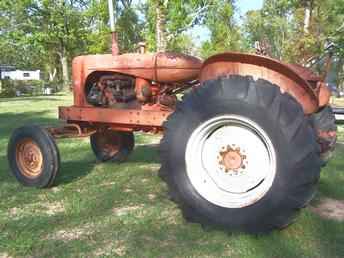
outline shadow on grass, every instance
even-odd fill
[[[46,117],[49,112],[49,111],[27,112],[26,113],[23,106],[23,108],[23,113],[12,113],[8,112],[4,113],[0,113],[0,137],[3,138],[9,138],[10,136],[11,131],[18,127],[30,124],[42,125],[57,124],[59,121],[56,119]]]
[[[77,160],[79,161],[71,161],[63,162],[62,160],[60,171],[55,181],[54,186],[58,186],[72,183],[72,182],[76,181],[89,174],[92,170],[93,169],[93,165],[88,162],[86,164],[86,162],[82,160]]]
[[[147,144],[145,145],[141,145],[137,146],[129,157],[127,161],[129,163],[136,163],[134,162],[143,163],[158,163],[160,162],[159,153],[159,144]]]
[[[54,186],[57,186],[71,183],[78,180],[83,177],[89,174],[93,170],[95,165],[101,164],[95,157],[90,159],[87,157],[82,158],[84,159],[64,161],[63,158],[64,154],[62,152],[61,165],[60,170],[55,182]],[[137,146],[129,157],[128,160],[120,164],[130,166],[139,163],[151,164],[152,163],[159,163],[159,145],[152,144],[150,145],[143,145]],[[118,163],[107,162],[107,165],[115,167],[118,166]],[[80,152],[87,152],[86,148],[91,148],[88,146],[84,147],[80,147]],[[68,151],[68,147],[65,147],[63,151]]]
[[[87,232],[79,238],[70,241],[50,240],[43,244],[46,256],[56,255],[57,254],[62,255],[67,250],[78,255],[84,254],[90,256],[96,252],[100,252],[103,255],[116,255],[116,251],[123,251],[127,257],[241,257],[282,257],[286,258],[303,257],[342,257],[343,251],[343,242],[339,240],[339,236],[342,232],[338,230],[326,223],[320,226],[320,232],[310,236],[315,242],[312,243],[292,241],[288,243],[289,240],[287,236],[277,232],[272,235],[264,237],[256,237],[245,235],[233,235],[219,239],[220,232],[204,232],[196,226],[191,224],[166,224],[162,221],[156,221],[155,223],[148,221],[144,224],[138,221],[134,223],[124,224],[114,219],[113,224],[103,225],[95,232]],[[36,244],[32,250],[38,251]],[[310,251],[309,248],[315,248]],[[245,249],[250,250],[247,253]],[[233,245],[233,242],[238,243]]]
[[[46,117],[48,111],[41,111],[37,112],[26,112],[17,114],[9,113],[0,113],[0,121],[4,121],[0,125],[0,138],[9,140],[11,133],[15,128],[29,124],[44,125],[51,125],[58,124],[59,120]],[[63,160],[63,154],[62,152],[61,166],[59,174],[54,185],[67,184],[79,179],[91,172],[96,162],[93,160],[79,160],[67,161]],[[158,152],[159,145],[140,145],[136,147],[126,162],[131,163],[159,163],[159,150]],[[13,179],[10,174],[5,172],[10,170],[7,165],[0,170],[0,179],[2,183],[8,181],[13,182]],[[5,155],[1,160],[3,160],[3,164],[7,164],[6,157]],[[6,147],[3,143],[2,145],[4,154],[6,155],[5,151]],[[68,148],[63,148],[63,150],[68,152]],[[86,151],[81,149],[78,151]]]

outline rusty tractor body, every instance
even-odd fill
[[[320,158],[332,150],[335,128],[320,130],[326,115],[320,114],[315,130],[319,137],[315,140],[306,131],[308,127],[307,119],[323,109],[327,111],[330,93],[320,78],[302,66],[286,64],[264,56],[229,52],[210,57],[203,62],[198,58],[177,53],[133,54],[114,54],[79,56],[74,59],[72,68],[73,78],[74,105],[66,107],[59,107],[59,119],[63,121],[61,125],[47,128],[25,127],[17,129],[11,138],[8,153],[11,169],[20,182],[27,186],[46,187],[52,185],[59,169],[60,162],[55,140],[61,138],[90,137],[92,149],[98,160],[123,162],[134,148],[134,132],[165,133],[162,148],[162,169],[161,176],[168,184],[171,192],[177,195],[185,217],[200,223],[220,225],[227,229],[258,233],[285,226],[290,223],[291,212],[308,202],[309,192],[313,193],[314,178],[320,170],[318,155],[314,156],[319,144],[321,151]],[[286,192],[284,196],[299,192],[305,193],[293,201],[272,210],[270,204],[261,204],[273,187],[276,173],[281,173],[276,167],[289,166],[279,164],[279,153],[286,145],[291,150],[281,158],[288,161],[290,153],[301,153],[301,159],[295,167],[305,165],[305,170],[296,173],[310,173],[301,188],[292,187],[294,193]],[[303,139],[308,137],[310,144],[311,152],[303,154]],[[276,122],[266,121],[264,117],[274,117],[269,112],[281,114]],[[280,218],[282,208],[286,209],[283,219],[270,226],[270,221]],[[222,102],[222,93],[229,103],[216,110],[217,104]],[[186,91],[191,95],[179,103],[178,96]],[[252,224],[250,214],[264,218]],[[287,130],[278,137],[274,136],[276,128]],[[194,189],[199,196],[193,200],[194,192],[183,196],[189,189]],[[277,141],[284,137],[293,139],[282,144]],[[271,106],[255,114],[262,104]],[[290,109],[289,114],[283,119],[283,109]],[[288,174],[300,169],[284,168]],[[250,113],[241,112],[246,106],[251,108]],[[251,171],[261,166],[263,173]],[[188,122],[194,133],[188,135]],[[190,183],[182,190],[178,189],[186,182]],[[247,220],[242,221],[242,209]],[[194,208],[193,204],[207,207]],[[275,212],[270,216],[265,214],[269,212]],[[178,177],[181,170],[185,172]],[[288,175],[292,178],[297,175]]]
[[[52,186],[59,169],[60,159],[55,140],[61,138],[90,137],[91,148],[99,161],[123,162],[134,149],[135,141],[134,132],[164,133],[161,143],[161,162],[160,177],[167,183],[172,200],[178,204],[187,220],[194,222],[219,226],[227,230],[254,233],[268,232],[276,228],[283,228],[292,222],[297,212],[308,204],[314,195],[321,168],[331,155],[336,141],[336,129],[333,113],[328,105],[330,94],[321,77],[299,65],[288,64],[265,56],[230,52],[215,55],[204,61],[192,56],[174,53],[145,53],[141,46],[141,53],[119,55],[115,32],[113,35],[112,54],[79,56],[74,59],[72,65],[74,105],[66,107],[59,107],[59,118],[62,125],[43,128],[36,126],[25,126],[14,130],[8,146],[8,160],[13,174],[23,185],[43,188]]]
[[[83,56],[75,58],[73,62],[74,107],[61,107],[59,111],[60,119],[80,125],[82,131],[91,129],[98,126],[109,126],[121,131],[151,131],[155,132],[162,131],[162,123],[173,110],[177,101],[176,94],[187,88],[193,87],[198,84],[198,76],[203,63],[197,58],[180,54],[166,53],[159,53],[155,54],[127,54],[115,56],[111,55],[105,55]],[[89,103],[92,92],[92,87],[96,87],[101,97],[98,103]],[[123,91],[119,90],[114,96],[112,87],[107,87],[110,82],[123,84]],[[120,105],[122,108],[113,108]]]
[[[314,113],[320,108],[328,104],[330,92],[320,78],[307,69],[297,65],[285,64],[279,61],[266,57],[257,55],[230,52],[212,56],[203,63],[200,59],[182,54],[168,53],[147,54],[99,55],[81,56],[74,59],[72,68],[73,74],[74,105],[69,107],[59,107],[59,118],[67,123],[65,128],[51,128],[50,132],[56,137],[77,137],[88,136],[100,127],[108,127],[120,131],[163,132],[162,124],[174,110],[177,100],[177,94],[191,88],[199,87],[202,82],[224,76],[235,75],[250,76],[267,80],[279,87],[281,91],[288,93],[296,99],[307,115]],[[92,87],[97,89],[100,98],[95,102],[91,101]],[[123,91],[119,90],[114,95],[111,83],[119,87],[123,86]]]

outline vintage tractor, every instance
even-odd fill
[[[161,143],[161,165],[160,176],[168,185],[171,197],[181,208],[186,219],[198,223],[215,225],[231,231],[236,230],[254,233],[265,232],[284,227],[291,223],[299,210],[307,205],[314,195],[322,166],[333,149],[336,138],[336,130],[331,109],[327,106],[330,93],[320,78],[301,66],[287,64],[264,56],[229,52],[213,56],[203,62],[196,57],[172,53],[144,53],[143,48],[137,53],[119,55],[114,33],[112,54],[80,56],[75,58],[72,65],[74,98],[74,106],[59,108],[59,118],[66,122],[58,127],[25,126],[14,130],[8,146],[8,157],[10,168],[15,176],[23,185],[42,188],[52,186],[59,169],[60,158],[54,139],[66,137],[90,137],[91,147],[99,161],[123,162],[134,149],[134,132],[164,133]],[[181,101],[178,95],[187,92]]]

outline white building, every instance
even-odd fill
[[[15,70],[13,71],[3,71],[2,73],[2,77],[3,79],[20,80],[40,80],[40,70],[31,71]]]

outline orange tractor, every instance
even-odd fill
[[[143,48],[140,54],[119,54],[114,32],[112,54],[80,56],[74,59],[72,69],[73,74],[74,106],[59,108],[59,118],[65,122],[61,126],[44,128],[36,126],[25,126],[14,130],[8,146],[8,160],[13,174],[23,185],[42,188],[52,186],[59,169],[60,157],[54,140],[65,137],[90,137],[90,145],[99,161],[123,162],[134,149],[134,132],[164,133],[161,143],[161,166],[160,175],[167,184],[172,198],[180,207],[188,220],[204,224],[212,224],[232,231],[236,230],[254,233],[266,232],[289,225],[299,210],[307,205],[314,195],[322,166],[333,150],[336,139],[336,128],[332,111],[328,105],[330,93],[320,78],[302,66],[286,64],[264,56],[229,52],[212,56],[203,62],[196,57],[172,53],[144,53]],[[187,92],[181,100],[176,96]]]

